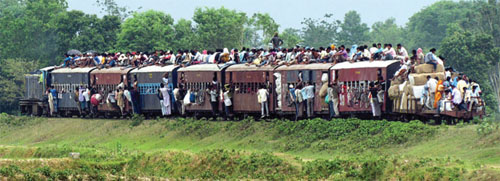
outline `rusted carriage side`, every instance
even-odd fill
[[[319,96],[320,89],[324,83],[320,80],[324,73],[329,77],[329,70],[332,65],[330,64],[321,64],[302,64],[287,66],[283,66],[279,67],[274,71],[281,76],[281,95],[277,95],[281,97],[281,105],[277,104],[276,109],[280,111],[284,114],[295,114],[295,109],[294,105],[290,103],[289,90],[289,85],[293,85],[295,88],[299,79],[299,72],[302,76],[302,82],[310,82],[315,86],[314,93],[315,94],[314,101],[314,109],[315,114],[326,114],[328,110],[328,105],[324,103],[324,99]],[[305,107],[301,108],[302,111],[305,111]]]
[[[138,80],[137,81],[140,94],[141,110],[142,112],[151,113],[161,113],[160,102],[157,95],[160,85],[163,81],[162,79],[165,73],[169,73],[169,82],[171,90],[177,86],[177,70],[181,67],[176,65],[160,66],[153,65],[155,66],[149,66],[138,69],[131,70],[132,81]],[[174,100],[171,94],[172,103]]]
[[[230,84],[235,91],[233,95],[233,111],[239,113],[260,113],[261,107],[258,101],[257,96],[257,92],[261,85],[266,85],[269,89],[269,111],[274,112],[276,103],[275,98],[275,78],[273,74],[276,67],[278,66],[265,66],[257,67],[253,65],[248,66],[243,64],[239,64],[237,65],[233,65],[227,68],[224,72],[225,75],[224,84]]]
[[[124,88],[129,87],[131,83],[131,78],[128,73],[134,68],[118,67],[111,67],[113,68],[97,69],[93,70],[90,75],[91,75],[91,85],[95,87],[99,92],[103,94],[104,98],[107,98],[110,91],[115,92],[119,84],[123,82]],[[108,113],[112,112],[118,114],[120,111],[116,104],[105,103],[99,105],[98,108],[99,112],[108,112]],[[124,112],[131,113],[131,106],[128,101],[125,101],[125,107]]]
[[[177,74],[177,87],[183,86],[186,91],[189,90],[194,91],[197,95],[197,99],[200,98],[201,100],[194,103],[186,106],[186,112],[207,112],[211,111],[210,96],[205,92],[212,84],[213,79],[215,77],[218,83],[217,87],[217,91],[220,92],[223,87],[222,82],[224,79],[223,69],[221,69],[218,65],[214,64],[202,64],[198,65],[194,65],[178,69]],[[222,110],[222,101],[219,101],[219,111]],[[202,96],[201,98],[198,96]]]
[[[371,112],[371,109],[369,97],[369,86],[370,82],[374,82],[380,79],[385,83],[383,88],[383,97],[384,97],[381,111],[384,112],[392,107],[392,102],[387,100],[387,91],[390,85],[389,81],[393,76],[395,72],[399,69],[399,61],[392,60],[390,61],[375,61],[371,62],[367,61],[354,63],[346,62],[337,64],[331,68],[331,74],[330,83],[337,82],[341,89],[339,96],[339,111],[343,113],[352,113],[356,112],[367,113]]]
[[[74,97],[74,90],[76,90],[81,86],[86,87],[90,85],[90,72],[96,68],[90,67],[86,67],[84,68],[62,68],[54,70],[50,73],[52,84],[51,84],[58,92],[58,109],[60,113],[68,114],[77,113],[79,104],[75,101]]]

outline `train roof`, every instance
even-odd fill
[[[384,68],[389,66],[395,63],[399,63],[401,61],[397,60],[388,60],[386,61],[371,61],[373,62],[368,61],[354,62],[356,63],[345,62],[339,63],[333,66],[331,69],[335,70],[344,69],[363,68]]]
[[[279,71],[280,70],[328,70],[331,66],[332,68],[332,64],[328,63],[315,63],[311,64],[296,64],[288,66],[281,66],[275,69]]]
[[[224,65],[212,64],[196,64],[198,65],[193,65],[185,67],[181,67],[178,71],[182,72],[183,70],[184,72],[191,71],[220,71],[223,69],[219,68],[223,66]]]
[[[133,73],[141,73],[158,72],[171,72],[176,68],[180,66],[176,65],[172,65],[162,66],[154,65],[152,66],[148,66],[135,69],[130,72]]]
[[[81,68],[80,67],[76,68],[62,68],[53,70],[51,73],[88,73],[96,68],[94,67],[85,67]]]
[[[135,68],[129,67],[110,67],[112,68],[108,68],[96,69],[91,72],[93,74],[115,74],[119,73],[121,74],[126,73]]]
[[[236,65],[232,65],[227,68],[226,71],[230,71],[234,72],[239,71],[271,71],[275,69],[280,66],[273,66],[269,65],[265,66],[261,66],[257,67],[256,65],[252,65],[238,64],[234,64]]]
[[[48,66],[50,67],[41,68],[40,71],[50,71],[56,68],[56,66]]]

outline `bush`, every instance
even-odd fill
[[[131,121],[130,126],[133,127],[141,125],[142,123],[145,119],[145,117],[141,114],[133,114],[131,118]]]

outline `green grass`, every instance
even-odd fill
[[[29,178],[33,177],[46,178],[73,175],[111,179],[122,176],[127,178],[146,177],[169,178],[260,179],[342,179],[369,180],[374,179],[433,180],[437,179],[454,180],[474,179],[483,180],[497,180],[500,176],[500,134],[496,127],[486,134],[478,134],[479,125],[439,126],[431,126],[415,121],[409,123],[347,119],[327,121],[319,119],[291,122],[283,120],[273,120],[269,122],[247,119],[240,121],[219,122],[210,120],[179,119],[175,120],[158,119],[141,121],[128,120],[53,119],[18,117],[0,115],[0,160],[0,176]],[[80,160],[68,159],[68,152],[79,152],[83,155]]]

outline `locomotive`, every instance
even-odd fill
[[[201,64],[184,67],[176,65],[153,65],[139,68],[125,67],[117,67],[98,69],[94,67],[63,68],[49,67],[43,68],[34,73],[26,75],[25,88],[25,95],[20,101],[21,114],[39,116],[48,115],[46,97],[44,99],[45,87],[52,86],[58,91],[58,114],[63,117],[70,117],[79,115],[78,104],[74,99],[72,92],[82,86],[95,86],[105,97],[120,84],[137,87],[140,95],[140,106],[141,113],[148,117],[161,115],[161,109],[160,102],[157,96],[163,76],[168,72],[170,88],[177,88],[181,83],[186,90],[190,90],[198,95],[195,102],[185,107],[186,115],[203,116],[211,113],[210,96],[205,96],[206,91],[213,83],[217,81],[216,90],[220,92],[227,83],[235,90],[232,97],[233,107],[233,114],[239,116],[260,115],[261,108],[257,100],[257,91],[261,85],[267,85],[269,92],[269,112],[276,117],[284,117],[295,115],[295,107],[291,105],[288,90],[289,85],[295,86],[299,80],[312,83],[315,88],[315,94],[313,110],[315,115],[320,117],[328,115],[328,106],[325,102],[325,98],[319,94],[326,85],[335,82],[341,87],[339,94],[339,111],[342,117],[348,117],[371,118],[371,109],[367,92],[369,83],[376,81],[380,83],[382,91],[381,111],[384,118],[391,120],[433,119],[437,120],[472,119],[476,116],[481,116],[485,112],[463,112],[451,110],[440,112],[433,110],[425,110],[420,106],[416,106],[417,99],[406,101],[403,109],[399,100],[392,100],[388,98],[388,90],[395,72],[400,69],[400,61],[396,60],[384,61],[344,62],[333,65],[318,63],[313,64],[279,65],[272,65],[260,66],[240,64],[226,66],[214,64]],[[98,108],[99,116],[110,118],[120,114],[120,110],[115,106],[101,103]],[[126,101],[125,112],[132,113],[132,106]],[[223,102],[219,101],[218,111],[222,113],[224,109]],[[173,105],[174,113],[178,113],[178,107]]]

